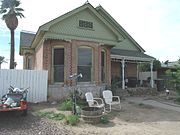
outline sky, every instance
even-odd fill
[[[89,3],[94,7],[100,5],[121,25],[138,43],[146,52],[145,53],[156,58],[157,60],[164,61],[168,60],[171,61],[177,61],[180,57],[180,0],[89,0]],[[18,27],[15,31],[15,60],[17,63],[17,69],[23,69],[23,61],[22,56],[19,56],[19,46],[20,32],[23,30],[37,32],[38,28],[45,23],[66,13],[84,4],[87,0],[31,0],[20,0],[22,5],[18,6],[26,10],[22,13],[25,15],[25,18],[19,19],[19,23]],[[10,34],[9,30],[6,26],[5,22],[1,18],[0,23],[0,56],[5,56],[7,63],[2,64],[1,68],[9,68],[10,44]]]

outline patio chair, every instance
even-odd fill
[[[107,111],[106,109],[107,112],[111,112],[112,106],[114,105],[118,105],[121,111],[121,107],[120,100],[119,96],[114,96],[112,95],[112,91],[108,90],[104,90],[106,91],[103,91],[103,96],[105,103],[105,104],[109,105],[109,110]]]
[[[88,93],[85,93],[86,100],[88,103],[89,107],[94,107],[103,108],[104,113],[105,111],[105,106],[104,102],[102,98],[94,98],[92,93],[90,92],[86,92]]]

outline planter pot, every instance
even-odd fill
[[[85,107],[81,109],[81,116],[84,121],[88,123],[96,124],[99,123],[102,116],[103,109],[102,108],[94,107]]]

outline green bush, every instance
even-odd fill
[[[66,100],[59,105],[58,110],[65,111],[72,111],[73,106],[73,102],[72,99],[68,99]],[[79,106],[81,107],[79,108],[81,108],[88,105],[87,102],[83,99],[77,99],[76,101],[76,105]]]
[[[88,106],[88,104],[85,99],[77,99],[77,105],[81,107],[81,108],[85,106]]]
[[[79,121],[79,117],[76,115],[68,115],[67,117],[66,115],[65,121],[66,119],[66,123],[72,125],[76,125]]]
[[[67,111],[71,111],[72,109],[73,104],[72,99],[68,99],[66,100],[62,103],[60,105],[58,109],[58,110]]]
[[[104,116],[102,117],[101,117],[100,121],[102,124],[106,124],[110,122],[109,121],[107,117],[108,116]]]

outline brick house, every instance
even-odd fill
[[[92,91],[99,95],[105,87],[111,85],[111,78],[114,74],[122,79],[122,88],[124,88],[125,83],[124,81],[126,76],[137,77],[137,62],[152,62],[154,58],[145,54],[144,53],[144,49],[121,27],[101,6],[94,8],[91,4],[87,3],[59,17],[54,19],[39,27],[38,31],[35,33],[31,33],[24,31],[21,32],[20,39],[20,55],[23,55],[24,69],[48,70],[49,98],[57,99],[61,99],[67,96],[72,87],[75,82],[72,82],[68,77],[74,73],[83,73],[83,78],[78,80],[78,85],[83,92]]]

